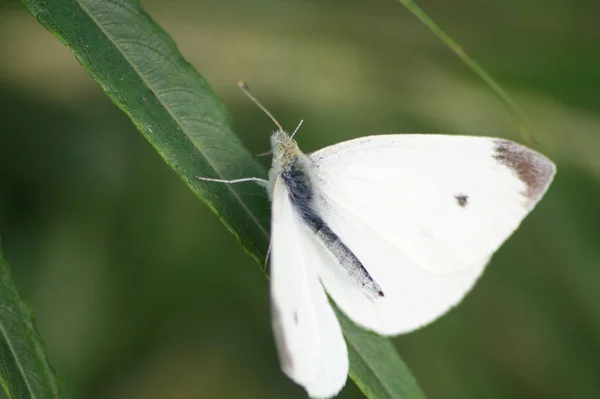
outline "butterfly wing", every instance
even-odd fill
[[[272,244],[270,281],[274,332],[281,365],[284,372],[293,380],[304,387],[312,398],[326,398],[334,396],[344,386],[348,371],[348,358],[346,345],[337,319],[320,282],[316,270],[317,254],[309,249],[305,241],[310,238],[310,233],[294,210],[285,187],[279,178],[274,187],[272,203]]]
[[[542,155],[510,141],[478,137],[435,135],[386,135],[360,138],[328,147],[310,155],[314,165],[314,184],[319,193],[318,208],[324,220],[361,261],[369,273],[382,289],[384,297],[373,300],[366,297],[340,267],[331,263],[319,269],[319,275],[328,292],[344,312],[357,323],[382,334],[396,334],[412,330],[434,320],[463,298],[477,279],[491,256],[510,235],[545,193],[555,173],[555,165]]]

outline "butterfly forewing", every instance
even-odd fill
[[[357,323],[382,334],[396,334],[412,330],[430,322],[461,300],[477,279],[491,256],[516,228],[545,192],[555,172],[554,164],[541,155],[517,144],[504,140],[475,137],[435,135],[387,135],[361,138],[325,148],[311,155],[314,169],[314,185],[319,194],[319,212],[327,224],[345,243],[361,261],[369,273],[382,288],[385,297],[374,300],[364,297],[333,261],[319,271],[323,283],[332,297],[345,313]]]

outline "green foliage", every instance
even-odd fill
[[[8,396],[15,399],[34,399],[57,398],[60,391],[60,384],[50,363],[43,343],[35,326],[31,312],[27,305],[20,296],[11,278],[9,265],[4,258],[0,247],[0,382]]]
[[[233,178],[243,176],[264,176],[265,172],[242,146],[232,130],[227,112],[208,84],[182,56],[173,41],[149,16],[136,1],[106,1],[22,0],[38,21],[57,36],[70,50],[112,101],[127,114],[142,134],[196,195],[209,205],[250,254],[259,262],[263,262],[268,236],[264,215],[259,214],[265,209],[266,196],[263,189],[250,184],[228,185],[201,182],[195,177]],[[416,382],[388,340],[361,331],[345,320],[344,333],[350,347],[351,376],[369,398],[378,399],[401,397],[407,399],[425,397]]]
[[[402,4],[438,37],[447,46],[459,57],[462,62],[466,65],[488,85],[504,103],[517,119],[520,124],[522,134],[527,144],[532,145],[534,141],[529,132],[529,123],[521,110],[493,77],[472,58],[468,55],[462,47],[427,15],[422,8],[412,0],[397,0]]]
[[[65,392],[75,398],[194,397],[204,390],[217,393],[214,397],[305,397],[304,391],[280,374],[269,330],[266,282],[220,224],[134,131],[131,122],[106,99],[68,52],[14,1],[0,1],[0,116],[0,227],[6,239],[3,243],[24,294],[35,306],[38,322],[65,383]],[[418,2],[499,78],[525,111],[542,151],[559,164],[560,173],[545,199],[501,249],[465,301],[432,325],[393,340],[429,396],[460,399],[600,397],[598,376],[600,292],[599,212],[600,182],[600,97],[592,82],[600,81],[600,53],[591,52],[596,1],[573,4],[558,0],[547,1],[541,14],[537,2],[512,0],[473,8],[473,1]],[[236,131],[256,153],[265,150],[270,123],[234,89],[237,78],[248,79],[286,127],[306,119],[299,140],[306,151],[359,135],[386,132],[440,132],[519,139],[514,118],[449,50],[463,57],[462,48],[447,42],[444,46],[396,2],[212,2],[147,0],[141,4],[173,35],[186,58],[198,66],[235,115]],[[221,104],[193,86],[202,80],[170,45],[127,61],[117,49],[168,39],[135,4],[104,0],[92,3],[106,12],[92,17],[89,1],[66,1],[25,2],[43,24],[60,27],[57,34],[126,113],[137,107],[134,123],[160,152],[186,143],[200,163],[211,151],[194,132],[208,132],[212,126],[193,127],[180,136],[181,125],[161,109],[166,93],[157,98],[147,85],[180,78],[189,98],[173,110],[191,109],[189,117],[215,118],[216,113],[189,103]],[[243,151],[244,159],[181,174],[184,166],[174,165],[192,189],[214,206],[262,266],[267,240],[268,202],[262,189],[251,185],[229,188],[194,181],[195,175],[264,176],[265,172]],[[391,389],[410,390],[391,343],[356,328],[342,318],[351,359],[351,377],[368,394],[389,398]],[[175,75],[163,70],[161,80],[143,83],[130,61],[144,64],[151,68],[172,62]],[[238,191],[247,200],[257,200],[251,209],[260,222],[254,222],[240,206],[220,204]],[[137,16],[126,26],[99,26],[124,8]],[[131,40],[112,43],[105,33],[116,29],[129,30]],[[350,382],[339,397],[355,399],[363,395]],[[214,127],[217,140],[230,126],[224,115],[223,128]],[[372,380],[392,372],[387,385]],[[156,123],[172,126],[157,134]],[[90,24],[91,30],[83,29],[77,20]],[[392,357],[388,363],[372,361]]]

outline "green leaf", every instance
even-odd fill
[[[355,326],[342,312],[336,309],[337,316],[343,329],[347,344],[350,363],[350,376],[368,398],[389,399],[403,398],[418,399],[425,399],[425,395],[406,365],[400,358],[391,342],[387,339]]]
[[[59,398],[60,384],[51,365],[44,345],[34,323],[30,309],[20,296],[17,289],[12,280],[8,263],[4,260],[1,248],[0,250],[0,381],[5,391],[10,398]]]
[[[136,1],[22,0],[40,23],[57,36],[74,54],[79,61],[115,104],[127,114],[142,134],[199,198],[205,201],[240,242],[246,250],[260,262],[264,262],[268,240],[267,214],[262,216],[258,210],[269,210],[265,190],[252,184],[227,185],[202,182],[195,177],[229,178],[266,175],[265,171],[244,148],[232,130],[231,122],[224,106],[215,95],[209,85],[183,57],[172,40],[149,16]]]
[[[234,178],[251,176],[264,177],[267,173],[243,147],[233,132],[226,110],[207,83],[182,56],[171,39],[149,16],[136,1],[96,0],[21,0],[37,20],[62,41],[116,105],[126,113],[144,136],[198,197],[208,204],[251,255],[262,265],[268,245],[268,204],[264,189],[253,184],[225,185],[199,181],[196,177]],[[369,398],[423,398],[420,390],[388,340],[364,332],[345,321],[344,332],[350,346],[352,377]]]

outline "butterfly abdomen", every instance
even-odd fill
[[[318,240],[355,281],[359,284],[365,294],[371,299],[384,296],[380,287],[372,278],[361,262],[339,237],[327,224],[319,214],[315,202],[315,192],[309,169],[310,165],[310,160],[297,157],[285,167],[280,175],[288,189],[289,198],[298,215],[315,234]]]

